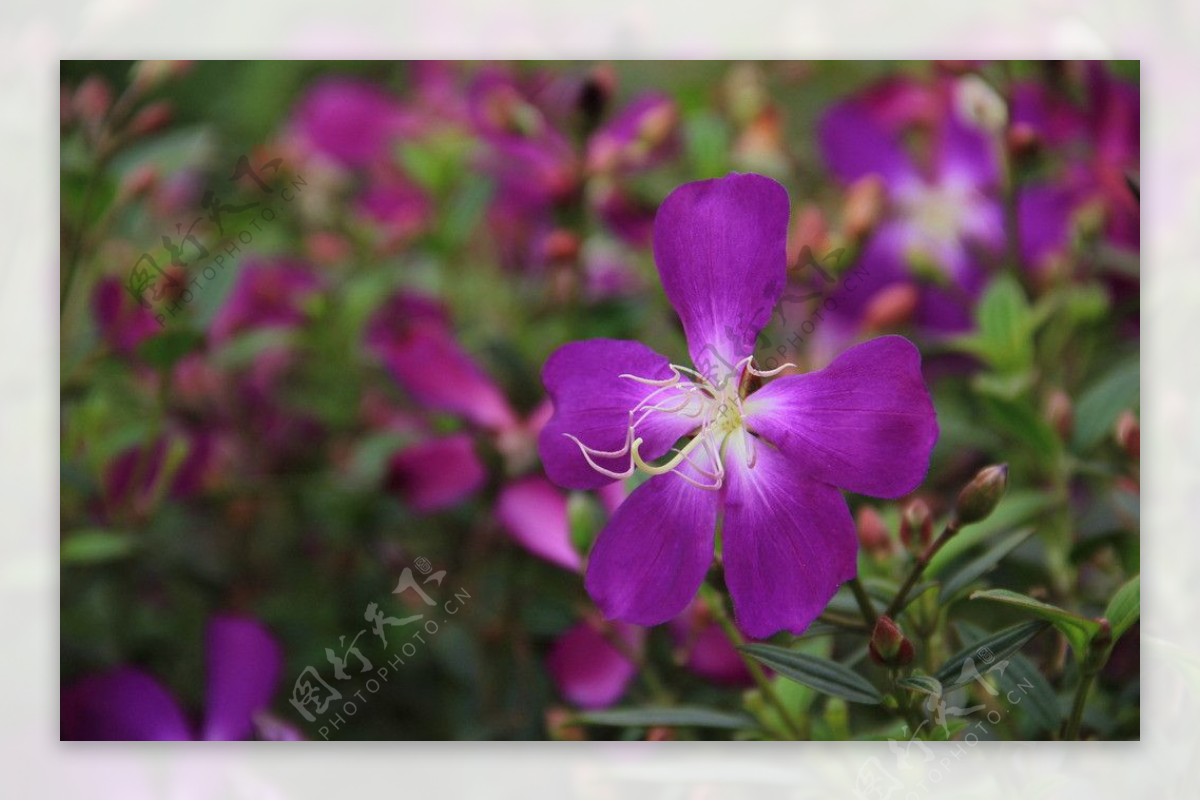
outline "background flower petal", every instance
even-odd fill
[[[582,569],[582,559],[571,543],[566,494],[541,476],[532,476],[509,485],[500,492],[496,507],[496,518],[513,539],[528,551],[552,563],[574,572]]]
[[[65,690],[61,698],[61,721],[60,736],[62,740],[189,740],[193,738],[184,715],[172,694],[152,676],[138,669],[126,667],[84,678]]]
[[[609,707],[620,699],[638,670],[627,654],[635,653],[641,645],[642,632],[634,627],[618,624],[612,627],[610,635],[623,643],[624,651],[617,648],[591,621],[583,621],[568,629],[555,643],[546,659],[548,671],[559,693],[570,703],[585,710]]]
[[[252,619],[232,616],[217,616],[210,621],[206,635],[207,681],[206,712],[203,736],[204,740],[247,740],[254,730],[254,715],[267,709],[279,684],[283,668],[283,653],[278,643],[262,624]]]

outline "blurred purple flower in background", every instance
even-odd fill
[[[712,561],[717,518],[722,517],[722,559],[739,629],[757,639],[784,629],[801,633],[825,606],[839,584],[855,576],[856,532],[839,487],[870,495],[897,497],[913,490],[924,477],[937,432],[935,413],[921,375],[918,350],[901,337],[887,337],[853,348],[824,371],[780,379],[745,397],[743,379],[770,376],[753,368],[751,345],[781,296],[785,282],[788,203],[786,191],[774,181],[757,175],[735,175],[681,186],[664,201],[655,222],[655,256],[667,295],[682,321],[695,369],[675,364],[638,342],[595,339],[563,345],[547,361],[542,375],[555,413],[538,440],[546,475],[565,488],[592,489],[641,471],[653,476],[631,493],[599,536],[588,563],[585,586],[607,618],[653,626],[679,615],[694,597]],[[693,438],[675,452],[671,447],[685,434]],[[666,464],[651,463],[671,453]]]
[[[596,709],[610,706],[619,700],[636,674],[638,670],[633,658],[641,650],[644,632],[633,626],[618,624],[608,627],[590,620],[584,620],[572,626],[555,641],[546,659],[547,669],[559,693],[571,704],[584,709]]]
[[[282,650],[268,631],[254,619],[220,615],[209,621],[206,637],[206,660],[207,676],[204,720],[200,728],[194,727],[178,700],[153,676],[135,667],[123,667],[83,678],[63,690],[61,698],[61,739],[68,740],[242,740],[269,733],[276,739],[300,739],[297,731],[266,715],[281,677],[283,666]]]

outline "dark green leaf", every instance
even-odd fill
[[[843,665],[833,661],[774,646],[761,644],[751,644],[740,647],[742,650],[781,675],[823,693],[861,704],[880,704],[883,699],[877,689],[861,676]]]
[[[966,647],[947,660],[938,670],[935,675],[947,691],[963,685],[972,681],[1017,651],[1038,634],[1048,628],[1048,624],[1040,621],[1029,621],[1002,630]],[[972,663],[975,671],[963,670],[969,659]]]
[[[644,708],[616,709],[588,712],[578,715],[575,719],[583,723],[623,727],[692,727],[734,729],[756,728],[755,721],[746,715],[698,707],[648,707]]]
[[[944,604],[958,592],[994,568],[1006,556],[1031,537],[1034,532],[1033,528],[1025,528],[1011,535],[993,546],[981,555],[945,580],[942,586],[938,602]]]
[[[1100,629],[1099,624],[1092,620],[1015,592],[1003,589],[978,590],[969,597],[973,600],[989,600],[1022,609],[1052,624],[1065,635],[1079,658],[1083,658],[1087,651],[1088,644]]]
[[[203,335],[193,330],[180,328],[165,330],[145,341],[138,347],[138,355],[151,366],[161,370],[168,370],[184,357],[202,346],[204,339]]]

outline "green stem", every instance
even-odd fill
[[[720,593],[706,584],[702,586],[711,612],[718,623],[741,657],[746,667],[758,686],[764,698],[775,707],[789,736],[798,740],[803,738],[801,724],[795,720],[758,663],[749,655],[740,649],[746,642],[728,616]]]
[[[939,536],[920,556],[897,594],[886,610],[884,614],[894,619],[905,607],[909,594],[934,556],[948,540],[958,532],[960,525],[957,519],[952,517]]]
[[[873,603],[865,589],[859,577],[855,576],[848,583],[855,597],[863,616],[869,630],[873,631],[877,621],[877,615]]]
[[[1083,713],[1088,695],[1097,673],[1088,671],[1083,674],[1075,694],[1070,716],[1065,724],[1063,736],[1065,740],[1078,740]]]

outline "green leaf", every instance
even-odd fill
[[[978,304],[976,313],[977,333],[961,341],[964,348],[983,358],[997,371],[1003,373],[1017,373],[1032,365],[1033,358],[1032,335],[1038,322],[1019,283],[1009,276],[1001,276],[989,286]]]
[[[943,687],[940,681],[934,677],[922,674],[915,674],[910,676],[899,679],[896,683],[900,686],[913,691],[927,695],[936,696],[940,696],[943,692]]]
[[[124,557],[134,550],[137,542],[129,534],[99,529],[85,529],[71,534],[61,543],[60,558],[64,564],[93,564],[111,561]]]
[[[1136,356],[1115,367],[1080,396],[1074,412],[1075,425],[1072,446],[1081,451],[1094,447],[1112,430],[1121,411],[1137,407],[1140,393],[1140,365]]]
[[[997,431],[1013,442],[1026,447],[1037,460],[1039,464],[1052,464],[1056,458],[1060,447],[1057,436],[1047,421],[1026,402],[985,395],[981,397],[981,403],[993,429]]]
[[[204,337],[200,332],[179,328],[165,330],[142,342],[138,348],[138,355],[151,366],[161,370],[168,370],[183,358],[203,345]]]
[[[880,704],[883,699],[877,689],[861,676],[845,666],[831,660],[823,659],[783,648],[762,644],[750,644],[739,647],[760,662],[785,677],[823,693],[861,704]]]
[[[613,709],[583,713],[575,717],[578,722],[590,724],[624,727],[689,727],[735,729],[757,728],[755,721],[747,715],[699,707],[647,707],[643,708]]]
[[[1037,727],[1036,731],[1056,731],[1061,721],[1062,708],[1058,698],[1050,684],[1031,661],[1018,652],[1014,652],[1005,657],[1010,661],[1005,670],[994,675],[1006,703],[1015,706]],[[967,622],[960,622],[956,625],[963,643],[973,646],[987,638],[986,631]]]
[[[1022,609],[1052,624],[1066,636],[1077,656],[1082,659],[1087,652],[1088,644],[1100,629],[1099,624],[1092,620],[1010,590],[1000,589],[978,590],[970,596],[971,600],[989,600]]]
[[[1031,528],[1025,528],[1007,537],[986,551],[943,582],[938,602],[944,604],[957,593],[991,570],[1010,553],[1031,537],[1035,530]]]
[[[1039,621],[1029,621],[1002,630],[966,647],[947,660],[935,673],[935,677],[947,691],[967,684],[997,665],[1016,652],[1030,640],[1048,627],[1047,623]],[[970,676],[971,670],[963,671],[969,660],[974,664],[975,674]]]
[[[1140,575],[1134,577],[1120,587],[1109,603],[1104,616],[1108,619],[1111,626],[1113,643],[1119,639],[1140,617]]]

